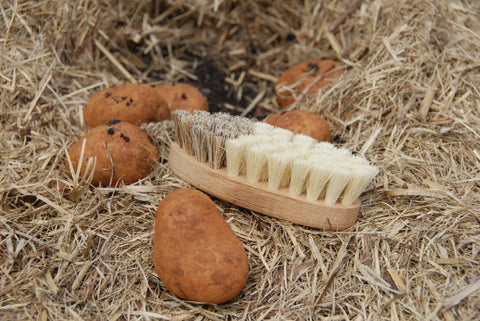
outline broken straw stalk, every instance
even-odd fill
[[[308,226],[332,230],[341,230],[347,228],[355,223],[360,205],[359,196],[377,174],[379,170],[363,158],[355,156],[349,151],[326,142],[318,142],[313,138],[242,117],[221,113],[197,112],[192,113],[179,110],[172,114],[179,142],[171,146],[169,164],[172,172],[192,185],[218,198],[263,214]]]

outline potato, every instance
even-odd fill
[[[153,251],[153,260],[156,271],[160,279],[167,288],[177,296],[187,300],[212,304],[219,304],[227,301],[238,295],[246,284],[249,270],[247,256],[243,245],[220,214],[213,201],[204,193],[192,188],[186,188],[173,191],[165,197],[158,207],[155,224],[155,233]]]
[[[186,83],[178,83],[174,84],[161,84],[154,86],[157,90],[164,98],[167,101],[170,111],[171,112],[177,109],[181,109],[189,111],[200,110],[209,111],[208,102],[204,95],[198,89],[193,86]]]
[[[144,84],[131,83],[105,89],[98,92],[89,99],[84,109],[84,121],[88,126],[93,127],[109,122],[110,120],[117,119],[138,125],[142,123],[155,122],[159,122],[169,118],[169,111],[167,102],[154,87]]]
[[[339,75],[343,71],[337,67],[339,67],[339,62],[337,61],[326,59],[320,59],[301,63],[293,66],[284,71],[278,79],[275,87],[275,91],[277,102],[282,109],[286,109],[296,101],[301,100],[304,91],[306,90],[305,96],[314,95],[320,88],[330,83],[335,76]]]
[[[80,176],[86,178],[92,169],[85,173],[89,157],[90,158],[96,159],[96,163],[93,177],[91,184],[97,186],[101,183],[103,186],[114,185],[119,181],[123,181],[126,185],[132,183],[146,176],[152,169],[154,164],[159,158],[158,150],[152,144],[147,134],[132,124],[127,122],[121,122],[118,120],[113,120],[106,124],[95,127],[70,147],[68,153],[73,165],[73,171],[76,171],[79,163],[83,141],[86,140],[83,158],[80,172]],[[65,163],[68,173],[72,173],[67,159]]]
[[[290,130],[296,134],[301,134],[309,136],[319,141],[324,141],[331,142],[332,140],[330,128],[328,123],[322,116],[306,110],[292,110],[278,113],[270,116],[263,121],[268,124]]]

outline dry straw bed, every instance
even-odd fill
[[[0,320],[444,320],[480,320],[480,4],[476,1],[413,1],[374,0],[362,2],[349,13],[350,1],[242,1],[224,0],[146,1],[60,0],[30,1],[4,0],[0,2]],[[331,124],[335,143],[367,157],[381,172],[362,196],[363,207],[357,224],[343,232],[329,232],[307,228],[240,209],[215,199],[221,213],[244,244],[248,254],[250,273],[246,288],[232,301],[215,307],[180,300],[171,294],[156,276],[152,261],[153,226],[156,207],[167,193],[188,185],[170,173],[166,162],[174,128],[170,121],[142,126],[153,138],[162,156],[150,176],[132,185],[96,189],[70,178],[63,165],[66,149],[89,129],[83,124],[82,110],[89,96],[103,88],[134,81],[151,84],[184,81],[198,86],[208,98],[211,109],[260,117],[278,110],[273,94],[274,82],[286,67],[315,57],[341,60],[345,72],[306,104],[297,107],[318,111]]]

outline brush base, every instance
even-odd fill
[[[287,187],[276,190],[269,189],[266,182],[261,182],[254,184],[249,183],[245,176],[234,177],[227,174],[226,168],[218,169],[212,169],[205,163],[198,162],[194,157],[187,154],[175,143],[171,145],[169,159],[169,167],[173,173],[193,186],[211,195],[241,207],[273,217],[306,226],[328,230],[343,230],[355,224],[361,203],[358,199],[351,205],[346,206],[338,202],[334,205],[328,205],[322,200],[313,201],[307,200],[306,195],[295,196],[289,195]]]

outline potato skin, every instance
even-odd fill
[[[283,72],[278,79],[275,87],[275,91],[277,102],[282,109],[287,109],[302,93],[315,79],[325,73],[324,77],[313,84],[306,93],[307,96],[315,94],[321,87],[325,86],[331,82],[333,78],[340,74],[343,70],[337,69],[340,66],[338,61],[326,59],[319,60],[314,60],[294,65]],[[284,88],[288,86],[291,90]]]
[[[170,193],[162,200],[157,210],[153,251],[153,260],[156,272],[165,286],[178,297],[192,301],[213,304],[220,304],[233,298],[241,292],[247,281],[249,268],[246,252],[241,242],[220,214],[213,201],[204,193],[192,188],[184,188]]]
[[[332,142],[332,139],[330,127],[326,120],[322,116],[306,110],[293,110],[291,111],[285,111],[270,116],[263,121],[268,124],[290,130],[296,134],[301,134],[309,136],[319,141],[323,141]]]
[[[167,103],[154,87],[145,84],[129,83],[115,87],[103,89],[92,96],[88,101],[84,109],[84,121],[88,126],[93,127],[109,122],[110,120],[117,119],[137,125],[150,122],[159,122],[169,118],[169,111]]]
[[[68,152],[75,172],[79,162],[83,140],[86,139],[84,155],[80,172],[80,176],[84,177],[88,158],[92,157],[96,157],[96,165],[93,178],[91,184],[97,186],[101,184],[104,186],[115,185],[118,181],[122,181],[126,184],[130,184],[146,176],[152,169],[154,164],[159,158],[158,150],[152,144],[147,134],[132,124],[127,122],[121,122],[114,120],[106,124],[100,125],[92,129],[75,143],[70,148]],[[67,160],[65,160],[65,165],[70,175],[70,168]]]
[[[186,110],[191,112],[195,110],[200,110],[209,111],[208,103],[206,98],[198,89],[193,86],[186,83],[177,83],[175,84],[160,84],[155,86],[158,92],[163,96],[167,103],[171,112],[177,109],[181,109]]]

